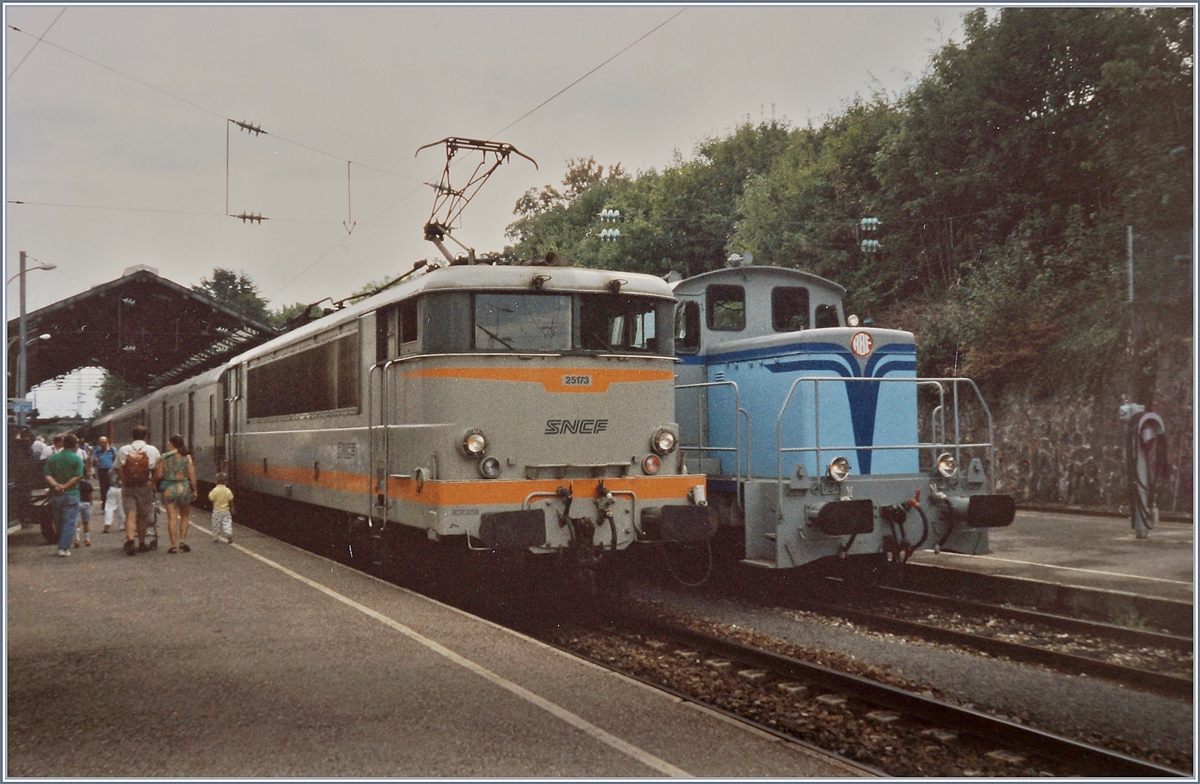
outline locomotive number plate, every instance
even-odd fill
[[[588,387],[592,386],[592,377],[589,375],[564,375],[562,378],[562,385],[576,387]]]

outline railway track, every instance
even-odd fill
[[[863,676],[836,671],[841,665],[822,666],[832,657],[818,658],[815,665],[789,655],[770,652],[779,641],[731,642],[738,635],[699,635],[674,628],[651,629],[644,624],[616,629],[572,627],[561,615],[553,618],[563,624],[548,631],[531,628],[531,619],[493,618],[547,642],[668,691],[750,722],[788,739],[814,746],[890,775],[919,776],[1016,776],[1063,775],[1161,777],[1191,775],[1176,769],[1191,768],[1191,757],[1177,752],[1148,752],[1135,745],[1116,742],[1113,751],[934,699],[931,692],[916,693],[898,686],[887,686]],[[462,579],[429,582],[430,596],[458,605]],[[403,585],[424,592],[425,579],[408,569],[400,569]],[[491,616],[485,609],[468,600],[463,609]]]
[[[690,700],[697,701],[755,723],[769,731],[837,753],[892,775],[1061,775],[1143,777],[1179,777],[1191,774],[991,716],[900,688],[715,635],[637,617],[605,632],[557,629],[537,634],[545,641]]]
[[[1011,607],[977,602],[895,588],[881,588],[882,607],[868,610],[858,606],[815,602],[803,604],[809,610],[841,618],[874,631],[906,636],[976,651],[1014,661],[1044,666],[1065,673],[1102,678],[1134,688],[1192,702],[1194,689],[1191,655],[1194,642],[1191,638],[1131,628]],[[1154,670],[1115,661],[1124,651],[1135,651],[1137,659],[1157,665]],[[1088,647],[1088,654],[1073,653],[1065,648]],[[1187,675],[1161,671],[1165,668],[1186,671]],[[936,608],[940,612],[926,613],[925,608]],[[1092,641],[1089,646],[1081,646],[1080,640]]]

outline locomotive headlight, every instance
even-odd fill
[[[467,432],[464,436],[462,443],[462,448],[465,455],[476,459],[485,453],[487,446],[487,439],[479,429],[474,429]]]
[[[827,471],[830,478],[839,483],[844,481],[851,475],[851,466],[846,458],[840,456],[833,459],[829,464]]]
[[[659,455],[664,456],[673,451],[676,447],[677,439],[674,433],[670,430],[666,428],[661,428],[655,432],[651,441],[652,449]]]
[[[495,479],[501,474],[501,462],[494,456],[489,456],[480,461],[479,466],[479,471],[482,476],[487,479]]]
[[[953,455],[949,453],[944,453],[937,458],[936,468],[939,474],[944,478],[948,479],[954,476],[957,471],[957,463]]]
[[[642,466],[644,473],[648,475],[652,475],[657,474],[661,467],[661,459],[656,455],[650,454],[643,461]]]

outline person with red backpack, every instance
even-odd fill
[[[126,539],[124,547],[127,555],[132,556],[139,552],[145,552],[149,549],[145,543],[148,516],[154,503],[154,486],[152,480],[154,469],[162,458],[158,449],[146,442],[149,432],[147,426],[139,425],[132,429],[133,442],[118,449],[114,464],[121,482],[122,503],[126,518],[125,527]]]

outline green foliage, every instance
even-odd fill
[[[194,291],[207,295],[220,304],[261,323],[267,323],[270,319],[266,301],[259,294],[257,286],[245,272],[236,272],[220,267],[215,267],[211,279],[202,278],[199,284],[192,287]]]
[[[286,327],[288,323],[304,313],[312,306],[307,303],[296,302],[291,304],[282,306],[278,309],[270,312],[267,323],[276,329],[282,329]],[[319,309],[313,308],[313,312],[319,312]]]
[[[926,74],[903,96],[857,98],[818,127],[791,128],[777,122],[745,123],[724,137],[705,140],[688,160],[679,154],[667,169],[628,176],[617,166],[606,170],[591,160],[573,161],[562,187],[529,192],[518,202],[508,255],[523,258],[564,251],[578,264],[663,274],[672,268],[689,276],[720,267],[731,252],[754,253],[755,263],[802,268],[846,285],[849,311],[923,315],[908,327],[917,333],[922,374],[969,375],[990,386],[1031,383],[1045,390],[1099,386],[1115,366],[1179,343],[1180,325],[1190,325],[1192,310],[1187,265],[1174,261],[1190,247],[1193,215],[1193,9],[1100,7],[976,9],[963,18],[964,39],[934,51]],[[1131,314],[1124,302],[1127,226],[1135,227],[1141,307]],[[607,208],[622,211],[618,243],[598,242],[598,212]],[[862,216],[881,219],[880,231],[863,236],[857,223]],[[879,239],[880,253],[864,254],[858,242]]]
[[[120,376],[106,371],[97,392],[99,407],[93,416],[98,416],[118,408],[141,397],[146,393],[144,389],[131,385]]]

